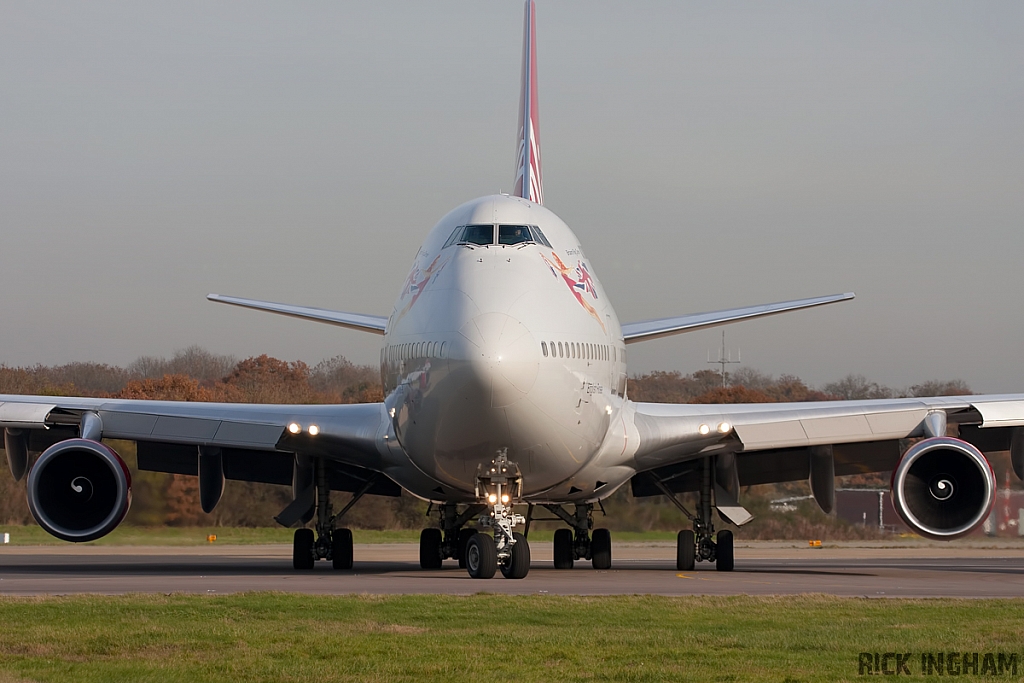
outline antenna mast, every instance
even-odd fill
[[[738,349],[738,355],[737,360],[731,360],[731,351],[727,356],[725,340],[725,331],[723,328],[722,333],[722,343],[718,359],[714,361],[710,360],[710,350],[708,353],[708,364],[719,364],[721,368],[722,387],[725,388],[727,385],[727,379],[726,366],[729,364],[736,364],[741,363],[741,353]]]

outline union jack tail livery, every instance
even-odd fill
[[[534,0],[526,0],[525,6],[521,98],[520,102],[516,176],[513,194],[539,204],[543,203],[538,116],[537,79]]]

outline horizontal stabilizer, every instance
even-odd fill
[[[622,328],[624,342],[629,343],[649,340],[676,334],[703,329],[729,323],[769,316],[791,311],[819,306],[853,299],[855,295],[850,293],[834,295],[703,313],[624,324]]]
[[[215,294],[209,294],[207,298],[212,301],[309,320],[326,323],[357,330],[383,335],[387,324],[387,317],[333,311],[319,308],[298,306],[240,298]]]

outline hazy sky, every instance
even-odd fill
[[[6,2],[0,6],[0,363],[17,365],[87,360],[124,364],[141,355],[166,355],[191,344],[240,356],[262,353],[313,362],[341,353],[358,362],[375,362],[379,337],[208,303],[209,292],[386,315],[424,234],[448,209],[476,196],[512,188],[523,6],[518,0],[427,2]],[[567,2],[540,0],[537,13],[541,128],[546,204],[575,229],[624,322],[853,290],[855,302],[727,327],[729,348],[742,348],[744,365],[822,383],[853,372],[899,387],[933,378],[962,378],[978,391],[1024,391],[1024,2]],[[631,346],[630,371],[700,369],[721,333],[708,331]]]

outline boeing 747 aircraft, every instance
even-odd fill
[[[434,523],[420,534],[420,564],[430,570],[452,557],[475,578],[524,578],[531,567],[528,533],[535,510],[565,521],[554,537],[554,566],[566,570],[582,559],[603,570],[612,564],[610,531],[593,527],[594,505],[628,483],[636,496],[667,496],[690,522],[678,535],[677,566],[684,571],[705,560],[725,572],[734,567],[732,531],[714,529],[717,517],[740,526],[752,518],[740,501],[741,486],[806,479],[822,511],[833,509],[835,476],[891,470],[893,502],[902,519],[919,534],[938,539],[960,538],[980,525],[993,506],[996,486],[985,452],[1010,450],[1016,475],[1024,476],[1024,395],[978,396],[750,405],[684,405],[638,403],[628,400],[627,347],[645,340],[852,299],[846,294],[620,324],[591,262],[573,231],[543,204],[538,105],[534,1],[526,0],[515,191],[474,199],[450,211],[428,232],[389,316],[354,314],[216,295],[214,301],[336,325],[381,336],[380,367],[386,399],[381,403],[353,405],[251,405],[0,395],[0,422],[10,469],[17,480],[27,474],[27,499],[36,521],[53,536],[72,542],[95,540],[116,528],[130,508],[130,471],[105,439],[136,441],[139,469],[198,476],[202,508],[213,511],[228,479],[292,485],[293,501],[275,519],[286,527],[315,520],[315,529],[297,528],[294,537],[294,568],[307,571],[323,558],[341,570],[353,565],[353,535],[343,524],[346,512],[365,494],[396,496],[404,490],[433,503]],[[332,510],[330,491],[353,493],[343,510]],[[698,505],[690,510],[676,496],[693,492]],[[904,453],[902,439],[917,440]]]

